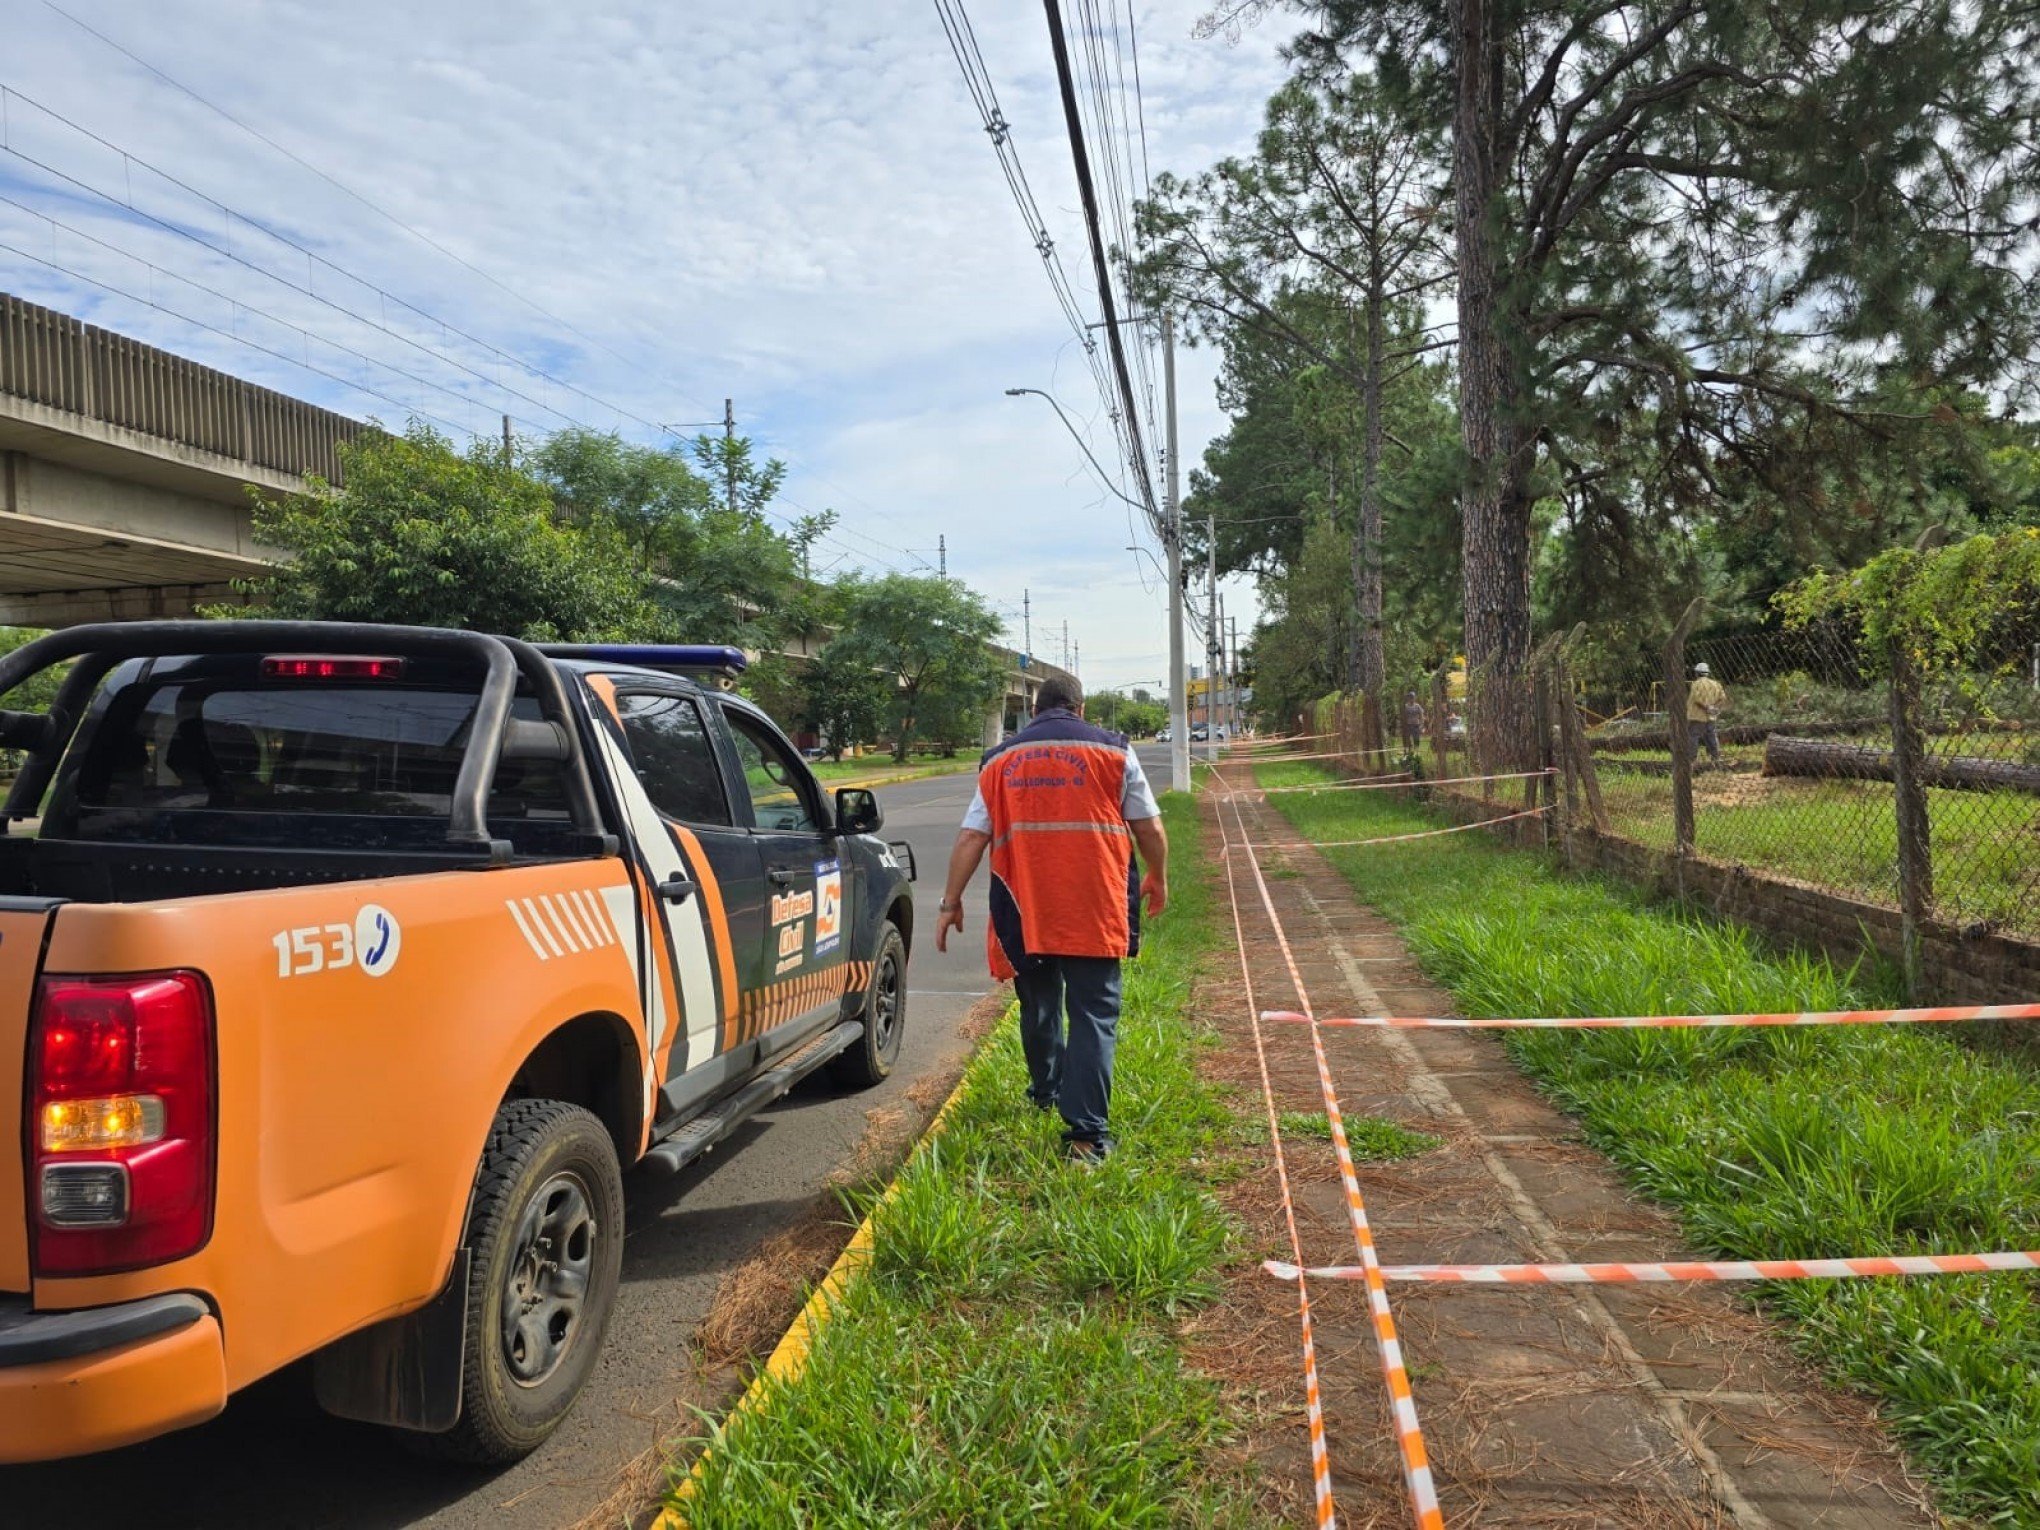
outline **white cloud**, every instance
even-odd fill
[[[1049,387],[1110,452],[1098,394],[1052,297],[927,0],[588,7],[250,0],[64,0],[65,8],[504,284],[485,281],[193,102],[35,0],[5,0],[6,139],[0,181],[1,235],[0,286],[352,413],[422,411],[481,432],[507,407],[532,429],[571,416],[645,436],[619,409],[649,421],[708,420],[733,396],[741,424],[792,461],[791,501],[844,514],[839,543],[866,557],[951,546],[951,569],[1017,613],[1022,588],[1034,593],[1037,647],[1068,618],[1094,683],[1152,678],[1165,643],[1159,594],[1142,593],[1122,505],[1099,488],[1041,400],[1004,398],[1005,386]],[[1237,47],[1190,37],[1205,0],[1138,4],[1149,165],[1183,172],[1250,147],[1264,98],[1279,80],[1279,22]],[[977,0],[976,32],[1034,187],[1078,290],[1092,286],[1044,19],[1034,4]],[[1219,422],[1206,352],[1180,356],[1184,458],[1194,463]],[[493,345],[615,408],[504,366]],[[318,365],[326,378],[228,338],[236,333]],[[132,205],[220,245],[216,254],[127,210]],[[150,299],[228,332],[216,335],[145,306]],[[52,261],[130,294],[121,298],[37,262]],[[168,185],[120,150],[161,167],[199,193]],[[391,339],[341,309],[405,331],[417,344]],[[281,240],[219,212],[208,197],[268,226]],[[21,158],[30,155],[85,184],[69,186]],[[35,100],[116,147],[42,116]],[[333,379],[372,380],[378,399]],[[504,287],[564,319],[554,324]]]

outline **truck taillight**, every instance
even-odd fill
[[[119,978],[46,977],[40,985],[30,1043],[28,1199],[34,1222],[34,1267],[39,1277],[94,1274],[180,1259],[203,1246],[211,1231],[215,1173],[214,1021],[209,989],[196,973],[174,972]]]

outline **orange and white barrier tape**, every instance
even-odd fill
[[[1192,763],[1215,769],[1223,767],[1254,766],[1269,764],[1345,759],[1354,757],[1350,751],[1313,751],[1236,757],[1220,756],[1216,758],[1194,758]]]
[[[1307,1282],[1300,1274],[1297,1280],[1305,1383],[1305,1408],[1318,1530],[1334,1530],[1336,1516]],[[1254,1000],[1253,984],[1233,871],[1229,863],[1226,872],[1250,1021],[1264,1097],[1284,1219],[1292,1251],[1299,1265],[1302,1258],[1301,1246],[1258,1008]]]
[[[1241,794],[1253,796],[1334,791],[1379,790],[1402,788],[1478,784],[1491,782],[1540,779],[1554,775],[1555,771],[1545,769],[1536,771],[1450,778],[1421,779],[1403,775],[1355,781],[1343,781],[1270,787],[1240,788]]]
[[[1266,1011],[1261,1018],[1322,1026],[1407,1029],[1625,1029],[1816,1026],[1953,1022],[2040,1018],[2040,1004],[1897,1009],[1668,1016],[1584,1017],[1517,1017],[1493,1018],[1373,1016],[1359,1017],[1318,1017],[1294,1011]]]
[[[1406,842],[1465,832],[1541,815],[1548,810],[1540,807],[1476,821],[1429,830],[1351,840],[1301,841],[1264,843],[1254,848],[1274,850],[1299,850],[1341,847],[1363,847]],[[1346,1022],[1320,1018],[1323,1023],[1334,1024]]]
[[[1635,1262],[1581,1264],[1543,1263],[1488,1265],[1404,1265],[1380,1267],[1386,1280],[1481,1284],[1641,1283],[1891,1277],[2040,1270],[2040,1252],[2015,1251],[1956,1255],[1924,1255],[1786,1260]],[[1368,1277],[1364,1267],[1305,1267],[1270,1259],[1262,1267],[1277,1278],[1294,1281],[1301,1273],[1312,1279],[1362,1280]]]
[[[1229,746],[1249,751],[1255,747],[1268,747],[1298,743],[1319,741],[1339,737],[1334,733],[1311,735],[1276,735],[1243,737],[1227,741]]]
[[[1444,1530],[1444,1523],[1414,1402],[1413,1393],[1343,1123],[1343,1118],[1320,1033],[1313,1025],[1310,1033],[1320,1088],[1366,1290],[1379,1359],[1391,1403],[1391,1413],[1407,1492],[1417,1530]],[[1306,1018],[1311,1014],[1308,994],[1254,851],[1247,839],[1244,818],[1235,802],[1233,816],[1269,922]]]

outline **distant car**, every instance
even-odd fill
[[[1190,740],[1197,742],[1207,741],[1209,737],[1208,725],[1198,724],[1191,727]]]
[[[1168,727],[1163,727],[1155,736],[1155,741],[1159,743],[1169,743],[1172,739],[1172,730]]]
[[[1456,715],[1450,715],[1447,720],[1447,735],[1450,740],[1463,741],[1466,736],[1466,723],[1463,717]]]

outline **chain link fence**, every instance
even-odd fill
[[[1866,903],[1895,909],[1963,931],[2040,941],[2040,616],[2009,614],[1977,648],[1915,675],[1906,654],[1869,651],[1851,623],[1827,619],[1794,629],[1645,644],[1584,628],[1541,648],[1532,680],[1542,762],[1558,772],[1553,839],[1582,830]],[[1299,723],[1356,774],[1404,773],[1435,780],[1474,773],[1465,751],[1466,726],[1482,687],[1443,671],[1423,683],[1420,747],[1405,748],[1399,692],[1379,720],[1388,746],[1369,749],[1370,724],[1357,698],[1329,698]]]
[[[2003,624],[1979,649],[1916,677],[1905,654],[1868,653],[1852,630],[1837,622],[1678,643],[1659,649],[1616,648],[1583,631],[1560,649],[1556,672],[1573,710],[1580,746],[1552,748],[1594,828],[1663,851],[1678,851],[1859,900],[1898,907],[1966,929],[2040,939],[2040,627],[2028,620]],[[1689,833],[1681,846],[1681,794],[1690,806]]]
[[[2040,934],[2040,625],[2010,623],[1948,669],[1928,677],[1919,685],[1918,726],[1932,855],[1927,904],[1935,916],[1957,925],[2031,936]]]
[[[1854,750],[1890,751],[1890,711],[1887,691],[1869,673],[1853,639],[1830,624],[1798,632],[1769,632],[1690,642],[1684,648],[1685,705],[1675,716],[1666,651],[1632,654],[1612,665],[1589,646],[1567,668],[1606,811],[1606,830],[1660,850],[1676,849],[1678,789],[1674,749],[1684,746],[1690,767],[1693,853],[1872,901],[1896,903],[1898,887],[1895,823],[1890,790],[1839,774],[1829,762]]]

